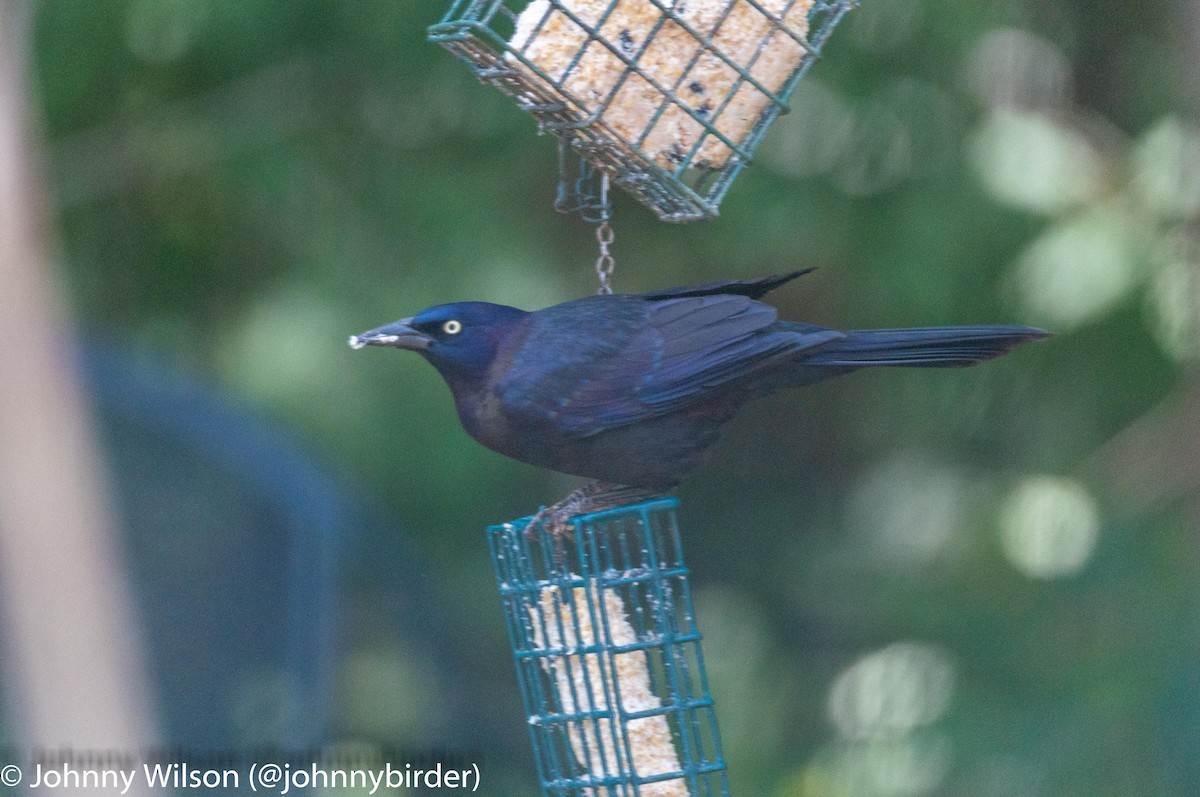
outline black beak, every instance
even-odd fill
[[[422,351],[428,348],[433,339],[411,326],[411,319],[402,319],[390,324],[350,337],[349,344],[353,349],[359,349],[369,345],[381,346],[418,351]]]

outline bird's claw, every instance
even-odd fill
[[[588,512],[587,498],[584,487],[572,492],[556,503],[542,508],[533,515],[525,530],[531,538],[537,535],[539,528],[544,528],[556,542],[566,539],[570,535],[572,528],[571,520],[578,515]]]
[[[544,528],[557,543],[570,537],[574,526],[572,522],[576,517],[658,497],[658,493],[640,488],[630,487],[602,482],[597,482],[573,491],[561,500],[547,507],[543,507],[531,517],[524,532],[532,538],[537,535],[539,528]]]

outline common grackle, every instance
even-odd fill
[[[808,323],[778,321],[775,309],[757,300],[805,271],[754,280],[731,280],[630,295],[591,296],[531,312],[483,302],[445,304],[350,338],[352,348],[374,345],[418,351],[439,371],[451,390],[461,422],[468,433],[485,446],[520,461],[599,481],[556,506],[568,515],[613,505],[643,493],[660,493],[675,486],[700,463],[722,428],[745,402],[784,389],[808,385],[867,366],[960,367],[1002,355],[1018,343],[1048,334],[1031,327],[1001,325],[838,331]]]

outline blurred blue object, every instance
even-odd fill
[[[323,741],[328,722],[334,647],[336,544],[353,522],[349,505],[310,459],[269,425],[194,383],[105,346],[88,346],[81,356],[106,451],[149,660],[158,693],[164,743],[196,749],[227,749],[263,744],[297,750]]]

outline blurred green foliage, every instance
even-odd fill
[[[849,328],[995,322],[1043,324],[1060,334],[994,363],[966,371],[869,372],[759,403],[733,424],[712,462],[678,492],[735,793],[795,797],[1195,794],[1200,707],[1196,487],[1195,363],[1200,353],[1200,131],[1181,109],[1196,98],[1195,55],[1181,29],[1185,2],[866,0],[843,23],[713,222],[670,227],[622,196],[616,206],[617,290],[629,291],[820,265],[820,271],[774,297],[782,316]],[[373,592],[352,558],[337,735],[423,747],[454,721],[481,724],[489,794],[529,793],[534,782],[482,530],[559,497],[573,481],[500,458],[464,435],[439,377],[416,357],[346,348],[346,336],[443,301],[482,299],[533,308],[594,291],[594,241],[586,224],[553,213],[555,145],[515,108],[422,37],[444,4],[411,0],[44,0],[37,4],[35,64],[52,198],[71,297],[83,328],[193,371],[274,417],[388,511],[428,559],[461,661],[451,677],[483,684],[489,704],[464,705],[431,677],[432,662],[370,608]]]

